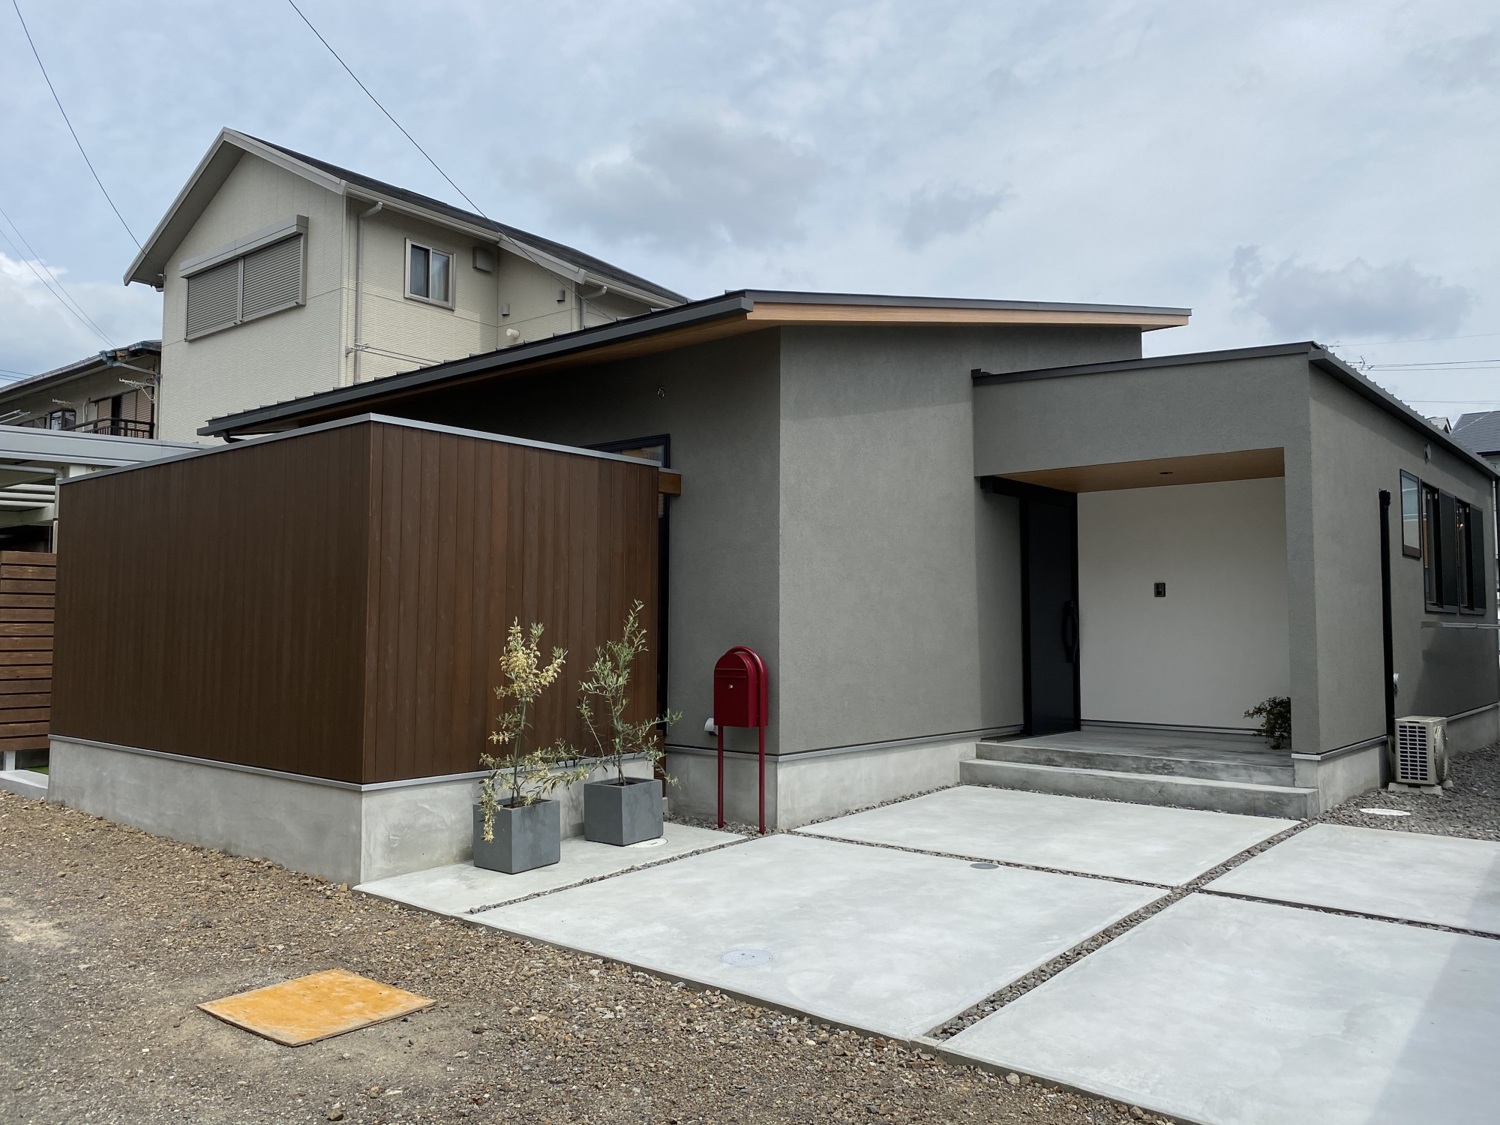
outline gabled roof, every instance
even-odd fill
[[[672,306],[686,302],[686,297],[566,245],[428,197],[227,128],[223,129],[124,275],[124,281],[156,285],[167,262],[246,152],[337,193],[385,203],[388,207],[444,226],[460,228],[481,237],[486,236],[579,282],[604,285],[653,306]]]
[[[68,382],[73,379],[114,365],[105,363],[100,352],[85,358],[49,371],[7,384],[0,385],[0,401],[32,393]],[[160,355],[161,343],[158,339],[137,342],[115,351],[115,355],[120,359],[129,362]]]
[[[809,325],[935,327],[970,326],[1085,326],[1131,328],[1145,331],[1187,324],[1191,311],[1182,308],[751,290],[740,290],[678,307],[318,393],[209,420],[198,433],[213,436],[267,433],[383,408],[398,399],[470,383],[664,352],[700,343],[773,328]]]
[[[1452,437],[1474,453],[1482,456],[1500,453],[1500,411],[1488,411],[1462,414],[1452,430]]]

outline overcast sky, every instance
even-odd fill
[[[1493,0],[1174,2],[699,2],[297,1],[373,92],[491,217],[570,243],[694,297],[758,287],[1191,306],[1192,326],[1147,335],[1151,354],[1310,339],[1328,343],[1429,415],[1500,407],[1500,7]],[[368,100],[282,0],[220,4],[183,0],[19,0],[43,60],[98,172],[136,235],[144,240],[223,125],[440,197],[463,203]],[[137,249],[87,173],[8,5],[0,6],[0,210],[0,320],[0,373],[39,372],[104,347],[42,287],[21,237],[114,342],[159,336],[160,296],[119,280]],[[1383,366],[1490,360],[1488,369],[1424,371]]]

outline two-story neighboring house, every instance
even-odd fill
[[[91,433],[136,438],[155,438],[154,402],[161,349],[160,341],[150,340],[91,356],[0,388],[0,425]]]
[[[151,285],[164,292],[159,436],[190,441],[208,418],[634,316],[683,303],[684,297],[587,254],[433,199],[225,128],[218,137],[124,276],[125,282]]]

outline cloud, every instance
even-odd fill
[[[1450,39],[1418,49],[1412,53],[1411,59],[1419,72],[1442,85],[1459,90],[1466,90],[1488,86],[1500,80],[1500,33],[1490,33]]]
[[[994,191],[978,191],[957,185],[949,185],[940,189],[927,185],[909,196],[897,209],[901,241],[913,250],[920,249],[940,237],[965,234],[976,227],[1003,205],[1011,193],[1005,185]]]
[[[106,344],[65,307],[62,301],[51,293],[31,267],[45,276],[48,270],[42,263],[19,260],[0,252],[0,368],[34,374],[84,358],[104,348]],[[66,291],[108,336],[121,345],[161,335],[160,296],[138,285],[130,289],[105,283],[65,280]],[[65,279],[68,271],[52,264],[51,273]],[[11,379],[7,373],[0,386]]]
[[[1335,270],[1299,264],[1293,257],[1267,268],[1257,246],[1241,246],[1236,250],[1229,274],[1240,308],[1260,315],[1277,336],[1299,339],[1371,336],[1398,338],[1448,335],[1459,327],[1477,298],[1464,286],[1444,284],[1440,277],[1419,271],[1410,259],[1381,266],[1371,266],[1360,257]]]
[[[557,222],[590,229],[612,242],[640,242],[652,248],[686,254],[733,247],[764,251],[799,240],[806,234],[799,220],[825,170],[822,161],[807,148],[734,120],[688,119],[651,119],[633,129],[627,142],[568,167],[554,160],[535,160],[525,178],[528,186],[546,199]]]

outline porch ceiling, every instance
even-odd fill
[[[1017,473],[1002,474],[1005,479],[1075,493],[1280,477],[1284,475],[1283,450],[1278,447],[1200,455],[1065,467]]]

